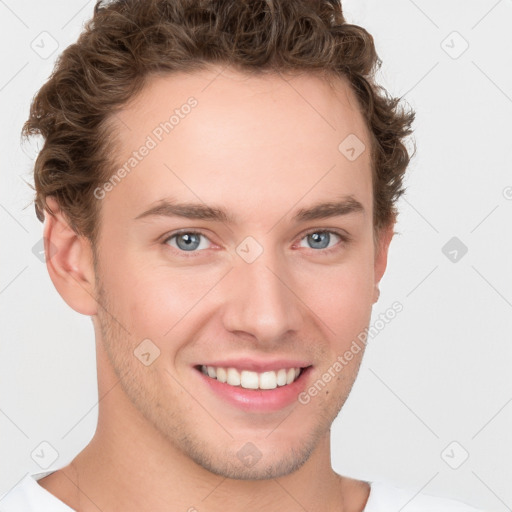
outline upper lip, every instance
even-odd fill
[[[207,366],[229,368],[231,367],[240,370],[254,371],[260,373],[267,371],[274,371],[282,369],[297,368],[304,368],[311,365],[309,361],[294,359],[285,359],[269,360],[267,361],[248,358],[238,358],[240,359],[220,360],[212,361],[201,363],[197,366]]]

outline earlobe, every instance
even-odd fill
[[[54,216],[45,210],[44,241],[47,268],[51,279],[56,289],[67,304],[76,311],[82,314],[91,316],[97,314],[97,303],[95,299],[95,278],[92,253],[92,249],[88,239],[75,233],[60,209],[54,197],[50,196],[45,199],[48,205],[54,213]]]

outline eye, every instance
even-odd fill
[[[332,230],[316,230],[312,230],[302,236],[301,241],[305,240],[310,245],[305,247],[316,250],[322,250],[323,254],[338,250],[342,246],[350,241],[349,236]],[[203,234],[196,231],[184,230],[179,232],[174,233],[166,238],[163,242],[179,252],[184,253],[191,253],[190,256],[203,250],[209,248],[209,239]],[[338,238],[341,242],[335,243]],[[301,242],[300,248],[304,247]]]
[[[334,231],[324,230],[315,230],[307,233],[303,236],[302,240],[306,240],[306,243],[310,244],[309,248],[317,250],[319,249],[325,252],[329,252],[332,250],[336,250],[336,246],[348,242],[349,240],[348,236],[338,233]],[[330,245],[333,240],[332,234],[335,237],[334,242],[336,241],[336,236],[342,243]],[[299,246],[304,247],[303,244]]]
[[[206,249],[205,244],[201,243],[201,239],[209,240],[202,233],[191,231],[184,231],[173,234],[163,241],[172,247],[181,251],[190,252],[197,252],[196,249]]]

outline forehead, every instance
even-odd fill
[[[113,172],[124,166],[124,176],[108,195],[103,208],[122,203],[134,213],[156,201],[170,196],[190,200],[217,203],[244,202],[244,211],[261,208],[262,197],[270,205],[276,202],[288,207],[303,200],[304,205],[319,198],[327,199],[349,194],[366,204],[371,198],[370,144],[367,129],[348,81],[337,79],[331,85],[317,76],[305,73],[298,76],[275,74],[253,76],[229,69],[216,68],[208,70],[151,77],[144,88],[113,120],[118,142],[115,153],[116,165]],[[358,144],[357,151],[366,148],[357,159],[349,159],[344,152],[347,141]]]

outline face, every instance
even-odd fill
[[[101,203],[101,229],[97,248],[98,266],[96,270],[98,293],[97,335],[133,409],[173,447],[209,471],[231,478],[258,479],[282,476],[300,468],[327,435],[356,378],[363,350],[341,369],[334,364],[368,325],[375,294],[377,253],[373,238],[371,177],[368,134],[349,86],[340,80],[334,90],[321,79],[305,75],[292,78],[283,76],[249,77],[227,69],[153,78],[140,95],[113,119],[119,144],[115,151],[119,177],[96,193]],[[348,159],[337,146],[352,133],[368,148],[355,160]],[[307,392],[320,380],[315,392]]]

